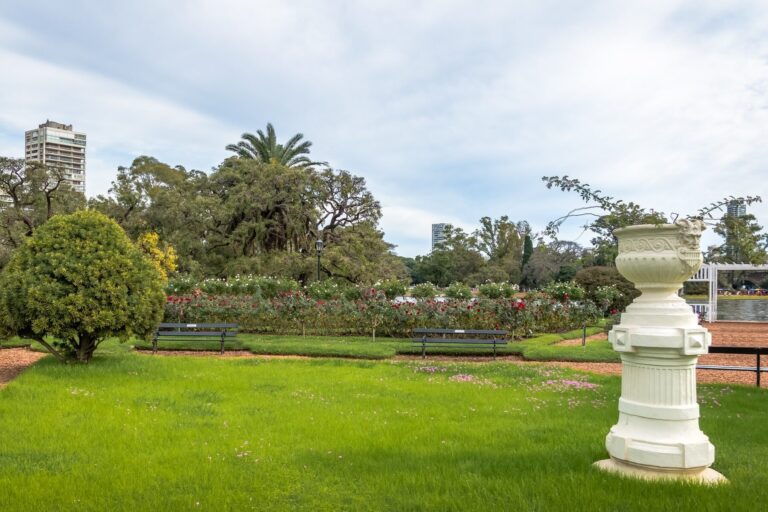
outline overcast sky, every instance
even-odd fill
[[[0,3],[0,155],[23,157],[23,133],[48,119],[71,124],[88,135],[87,195],[105,194],[119,165],[129,165],[137,155],[151,155],[168,164],[209,171],[229,155],[224,146],[272,121],[282,141],[299,131],[314,143],[312,156],[365,177],[370,189],[383,206],[382,229],[399,254],[409,256],[429,252],[432,222],[448,222],[472,230],[483,215],[529,221],[535,230],[579,204],[577,197],[544,188],[540,176],[566,174],[583,180],[614,196],[667,212],[690,213],[727,195],[768,195],[768,2],[652,1],[350,1],[332,0],[68,2],[11,0]],[[768,223],[768,204],[749,208],[761,223]],[[578,221],[565,231],[572,238],[579,236]]]

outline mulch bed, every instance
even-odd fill
[[[26,348],[12,348],[0,350],[0,388],[2,388],[11,380],[17,376],[30,366],[47,355],[39,352],[34,352]]]

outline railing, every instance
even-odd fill
[[[761,382],[761,372],[768,372],[768,368],[761,367],[761,355],[768,355],[768,347],[754,347],[732,346],[711,346],[708,353],[735,354],[747,354],[756,356],[756,363],[755,367],[747,366],[707,365],[697,365],[697,369],[734,371],[748,371],[756,373],[756,386],[760,388]]]

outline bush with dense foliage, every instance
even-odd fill
[[[576,301],[582,300],[585,296],[585,290],[577,283],[573,281],[568,281],[564,282],[553,282],[543,288],[543,292],[552,298],[561,302]]]
[[[470,299],[472,296],[472,291],[470,287],[462,283],[458,282],[455,282],[446,288],[445,293],[446,297],[454,299]]]
[[[117,223],[94,211],[80,211],[70,215],[55,216],[42,226],[16,251],[0,276],[0,329],[6,333],[36,340],[61,360],[73,359],[88,362],[101,342],[110,337],[117,337],[123,340],[133,336],[148,337],[161,321],[165,300],[161,275],[154,265],[129,239]]]
[[[512,285],[508,283],[502,283],[488,282],[478,286],[479,296],[493,299],[502,298],[511,298],[519,288],[517,285]]]
[[[227,279],[208,278],[200,280],[188,275],[171,278],[166,285],[165,290],[168,295],[183,295],[192,293],[198,290],[203,293],[218,295],[257,295],[267,298],[275,297],[283,292],[296,291],[300,289],[299,283],[292,279],[264,276],[246,275],[242,276],[238,275]]]
[[[597,266],[583,268],[578,271],[573,280],[585,289],[587,298],[599,304],[600,300],[595,295],[598,289],[603,286],[615,286],[621,294],[611,305],[609,309],[615,309],[622,312],[640,293],[633,285],[633,284],[622,276],[615,267]]]
[[[377,282],[374,286],[374,288],[383,292],[387,298],[391,300],[399,296],[404,296],[407,290],[406,283],[398,279],[391,279],[380,282]]]
[[[416,298],[423,299],[431,299],[437,296],[437,288],[431,283],[427,282],[416,285],[411,289],[411,295]]]

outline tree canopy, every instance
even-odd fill
[[[56,215],[38,228],[26,242],[14,252],[9,263],[0,274],[0,327],[7,335],[16,335],[36,340],[61,360],[74,359],[87,363],[101,342],[110,337],[148,337],[156,328],[161,319],[165,300],[160,273],[129,239],[117,223],[95,211],[80,211],[67,215]],[[49,336],[58,341],[49,344]]]

